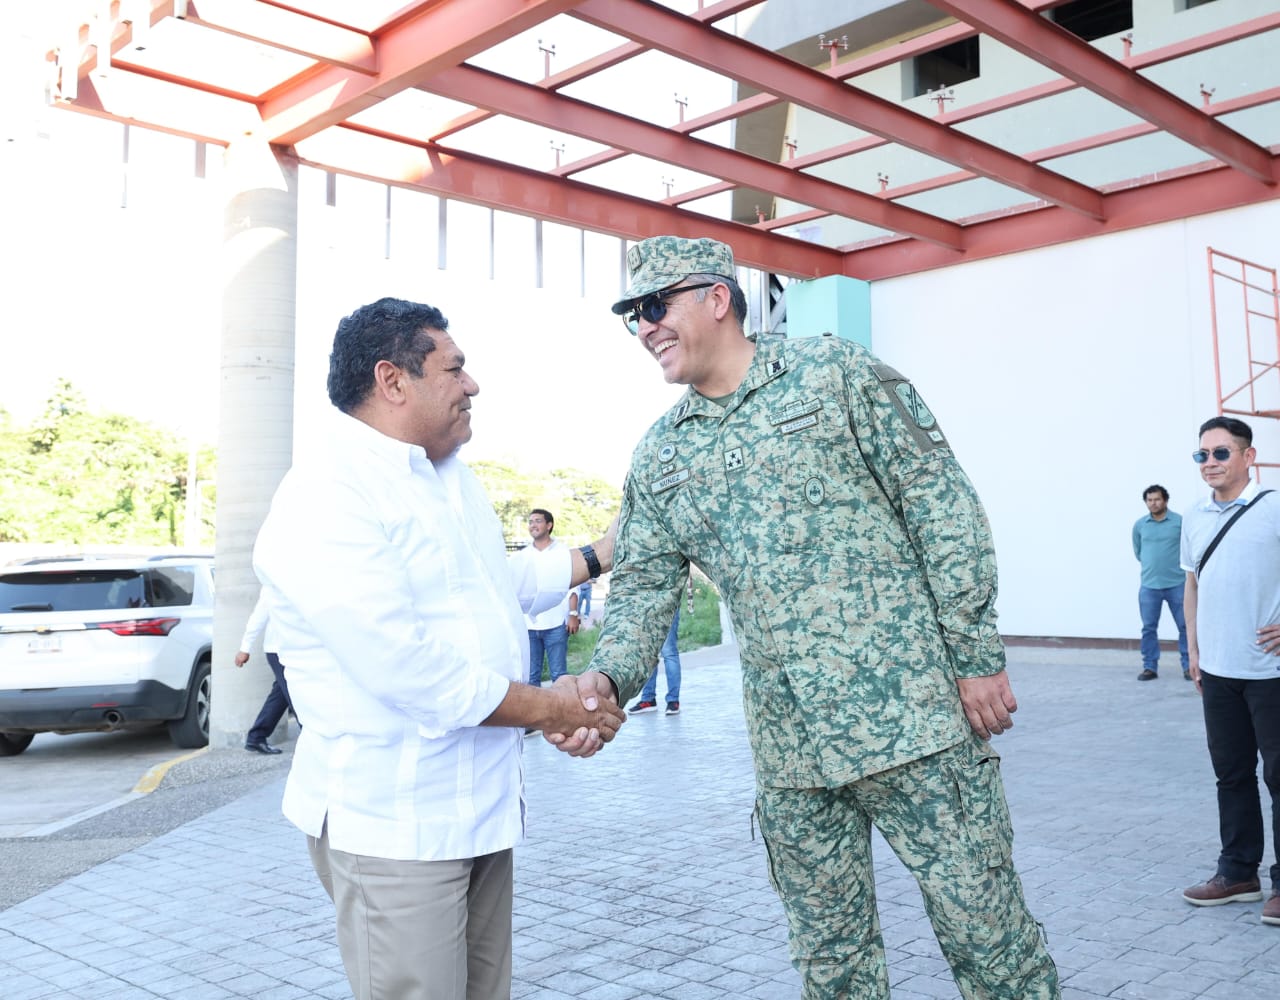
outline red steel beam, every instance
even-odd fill
[[[824,74],[716,30],[698,26],[660,6],[633,0],[585,0],[574,10],[574,16],[720,74],[726,74],[823,114],[1013,187],[1096,220],[1102,219],[1102,198],[1097,191],[1024,160],[1000,148],[952,130],[893,103],[832,80]]]
[[[416,146],[366,130],[340,126],[304,140],[294,148],[301,162],[322,169],[393,185],[634,240],[665,232],[685,236],[710,236],[731,244],[741,264],[781,274],[807,278],[841,273],[845,255],[832,249],[681,210],[574,181],[552,178],[541,172],[425,143]]]
[[[1136,70],[1174,60],[1280,28],[1279,11],[1134,55],[1124,65]],[[881,51],[840,64],[834,69],[825,71],[834,78],[844,79],[935,48],[946,39],[953,40],[977,34],[969,25],[954,25],[924,34],[886,52],[897,53],[893,59]],[[1074,80],[1056,79],[940,115],[934,120],[942,124],[953,125],[1073,90],[1079,85]],[[759,94],[672,127],[690,133],[780,103],[781,99],[769,94]],[[784,162],[790,169],[799,169],[885,145],[889,140],[874,136],[796,157]],[[556,172],[568,176],[617,158],[623,153],[603,151],[564,165]],[[1026,5],[1034,10],[1060,5],[1061,0],[1046,3],[1042,1]],[[688,200],[718,192],[707,188],[688,193]],[[732,185],[724,185],[718,191],[728,190]]]
[[[190,0],[185,20],[228,35],[263,44],[358,73],[371,74],[377,70],[373,41],[366,33],[338,26],[297,11],[251,0]]]
[[[611,67],[646,51],[645,46],[635,42],[626,42],[603,53],[556,73],[536,84],[546,89],[557,90]],[[763,0],[722,0],[722,2],[692,12],[687,16],[701,23],[711,23],[756,5]],[[492,117],[493,113],[480,109],[461,115],[431,132],[431,140],[437,141],[468,127],[475,125]],[[615,159],[625,154],[616,152],[607,159]]]
[[[859,219],[893,232],[908,234],[955,249],[963,245],[959,227],[953,223],[808,174],[789,170],[775,163],[699,140],[490,72],[469,66],[459,66],[439,72],[421,88],[451,99],[476,104],[499,113],[697,171],[729,179],[740,185],[773,191],[789,199]]]
[[[1008,0],[931,0],[932,4],[956,16],[1026,56],[1072,80],[1096,94],[1269,186],[1276,183],[1273,161],[1265,149],[1217,121],[1057,25]]]
[[[263,137],[273,143],[289,145],[347,119],[386,98],[425,81],[439,71],[451,67],[505,39],[573,7],[578,0],[485,0],[484,4],[465,0],[425,0],[414,5],[406,16],[398,16],[395,27],[375,37],[379,72],[371,77],[327,65],[262,101]]]
[[[1147,122],[1140,122],[1104,133],[1078,139],[1024,154],[1031,162],[1041,162],[1095,149],[1159,132],[1157,126]],[[881,197],[896,200],[974,179],[975,175],[967,171],[959,171],[889,188],[879,193]],[[1280,102],[1280,86],[1219,102],[1206,109],[1206,113],[1217,117],[1268,104]],[[756,224],[760,228],[775,229],[804,223],[825,216],[822,212],[808,210]],[[702,197],[721,192],[718,185],[711,185],[702,190]],[[691,199],[690,192],[677,199],[671,199],[674,204]]]
[[[1106,193],[1108,218],[1101,228],[1102,235],[1278,199],[1280,192],[1218,162],[1210,161],[1182,170],[1167,179],[1159,177],[1132,182],[1135,186]],[[966,225],[966,262],[1099,236],[1099,229],[1073,214],[1053,206]],[[844,274],[866,280],[877,280],[956,264],[956,258],[917,241],[892,240],[846,249]],[[1280,159],[1269,153],[1274,164]]]

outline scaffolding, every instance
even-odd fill
[[[1214,351],[1215,375],[1219,414],[1280,422],[1280,287],[1277,283],[1277,271],[1208,247],[1207,251]],[[1254,475],[1260,482],[1262,468],[1280,468],[1279,460],[1254,462]]]

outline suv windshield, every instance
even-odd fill
[[[142,571],[126,569],[110,570],[78,569],[74,571],[33,571],[0,575],[0,614],[37,611],[75,611],[135,609],[150,606],[146,594],[145,580]],[[188,579],[184,601],[177,586],[168,587],[166,604],[190,604],[192,583]]]

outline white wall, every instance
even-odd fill
[[[1138,567],[1129,542],[1132,523],[1145,512],[1140,493],[1152,482],[1168,487],[1173,510],[1185,511],[1205,490],[1191,458],[1200,422],[1217,413],[1206,246],[1272,267],[1280,266],[1280,201],[876,283],[872,287],[873,349],[914,381],[933,410],[988,507],[1000,562],[1000,627],[1003,634],[1136,638]],[[1249,418],[1261,461],[1280,461],[1280,421]],[[1263,473],[1264,485],[1280,486],[1280,469]],[[1161,637],[1177,635],[1165,621]],[[1238,320],[1238,301],[1227,310]]]

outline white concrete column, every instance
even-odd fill
[[[272,676],[259,647],[246,667],[238,670],[232,662],[259,588],[251,566],[252,548],[273,494],[292,459],[298,208],[297,161],[256,139],[247,138],[232,144],[224,154],[227,200],[224,208],[221,380],[218,446],[216,564],[217,568],[210,744],[213,748],[240,746],[271,684]]]

